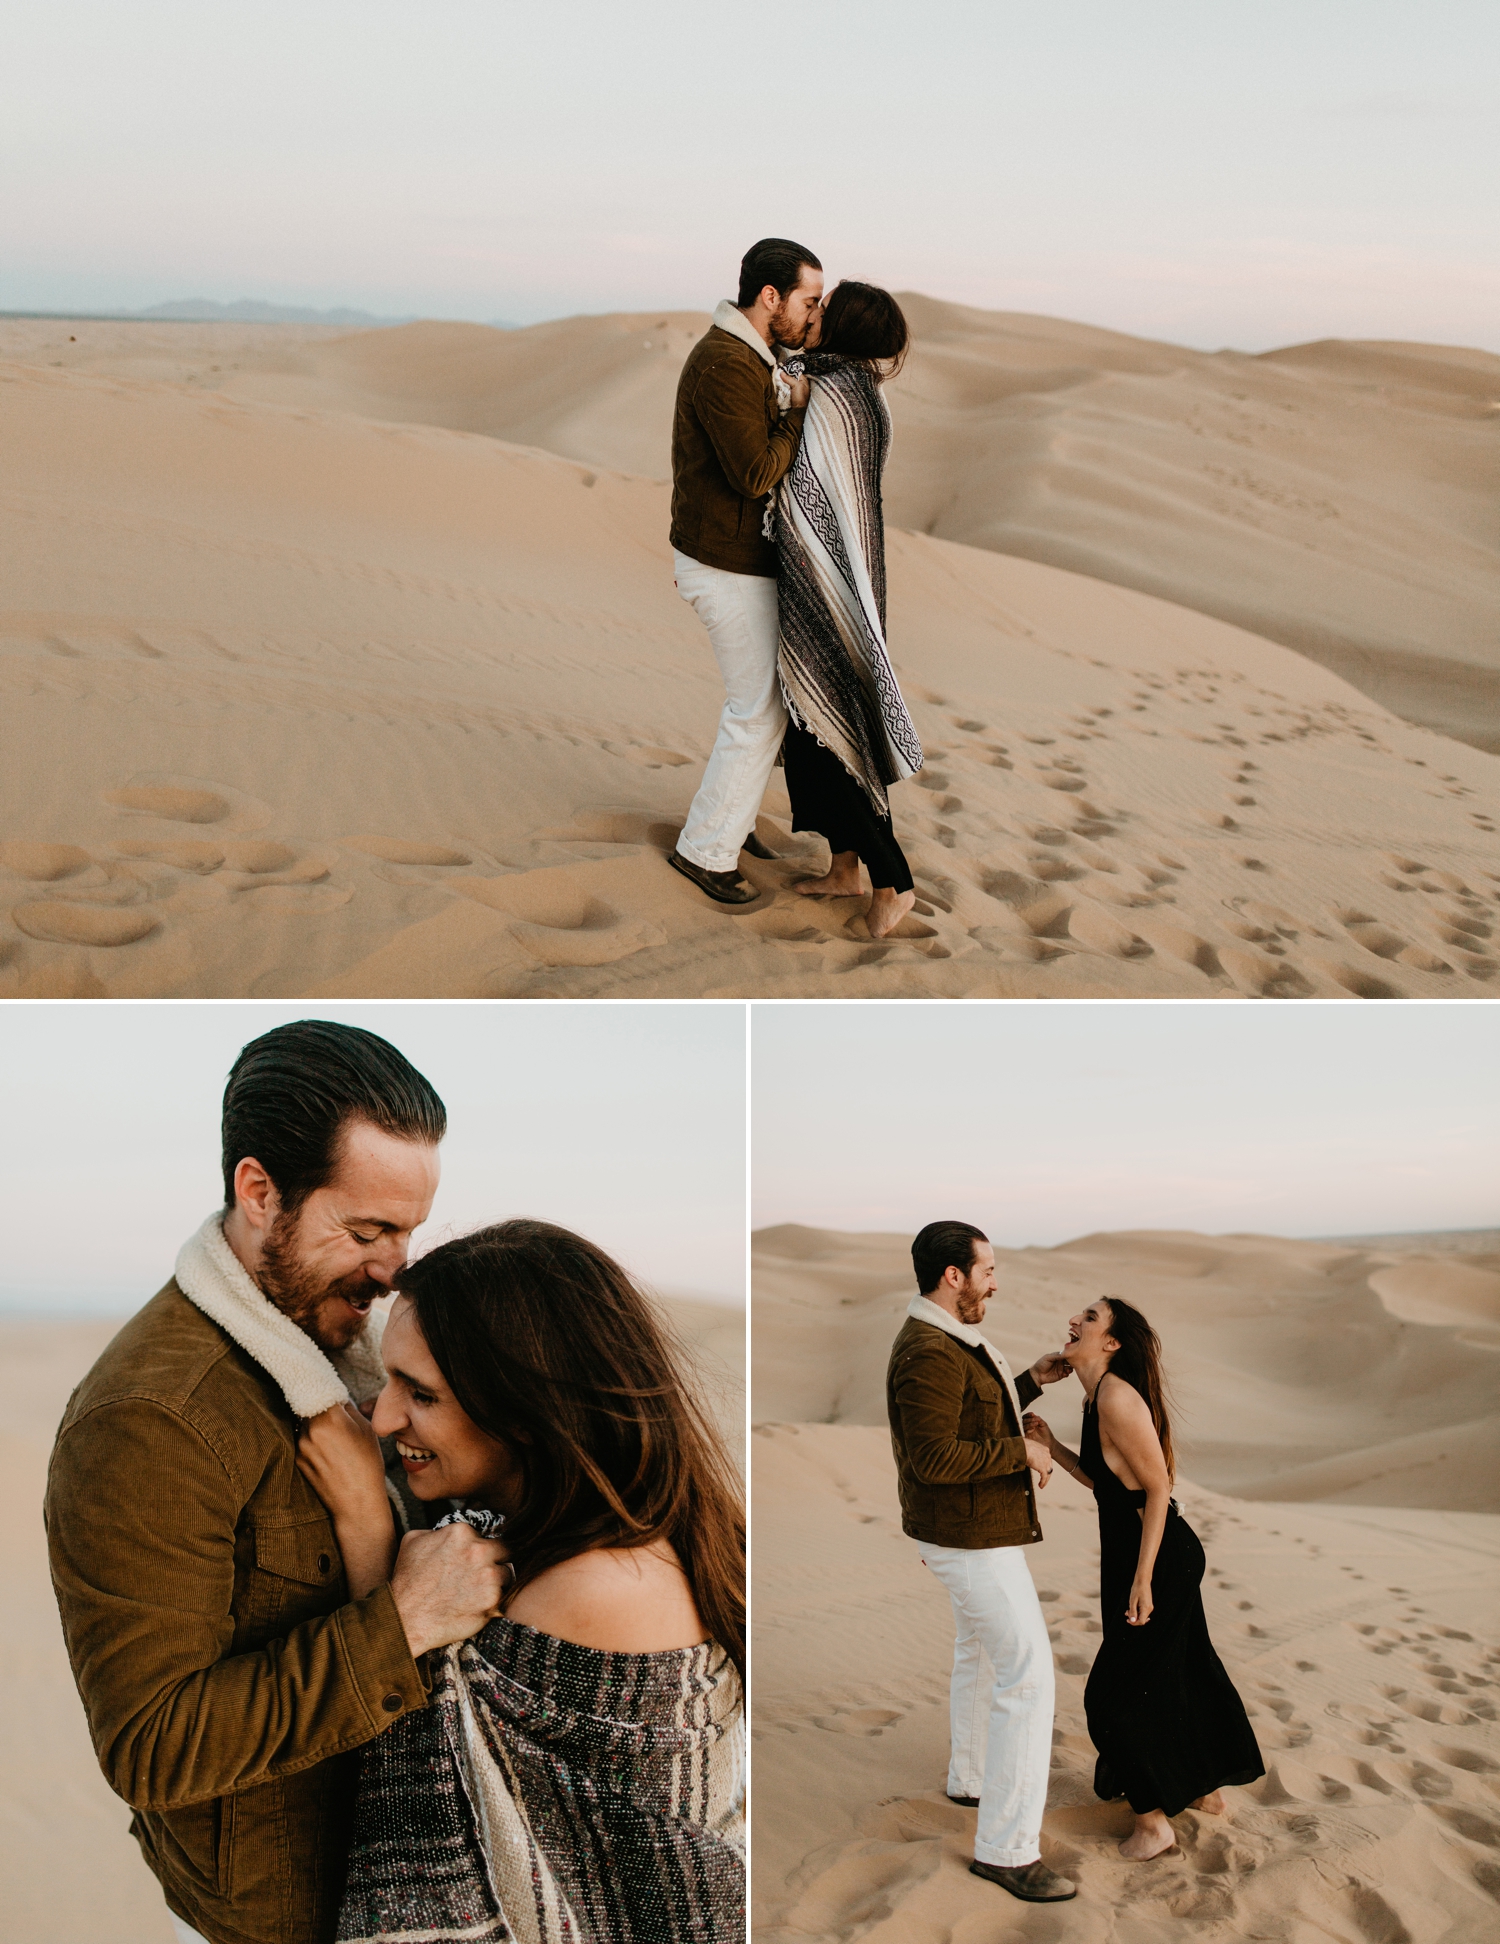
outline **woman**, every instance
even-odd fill
[[[298,1462],[332,1513],[353,1599],[390,1577],[397,1545],[378,1437],[393,1437],[411,1494],[504,1538],[510,1572],[501,1610],[473,1639],[431,1656],[432,1706],[398,1720],[364,1754],[338,1939],[362,1944],[439,1936],[567,1944],[740,1943],[743,1929],[743,1521],[725,1452],[690,1395],[659,1322],[623,1270],[588,1241],[543,1222],[515,1220],[445,1244],[403,1269],[381,1347],[388,1379],[367,1426],[352,1406],[312,1421]]]
[[[1090,1735],[1098,1751],[1094,1790],[1105,1801],[1126,1797],[1135,1813],[1135,1830],[1117,1847],[1130,1860],[1145,1860],[1175,1847],[1170,1817],[1190,1806],[1214,1815],[1224,1813],[1220,1787],[1249,1783],[1265,1770],[1241,1700],[1210,1641],[1200,1593],[1206,1555],[1171,1497],[1174,1461],[1158,1337],[1139,1310],[1113,1296],[1098,1301],[1073,1318],[1062,1353],[1087,1391],[1080,1454],[1061,1446],[1041,1418],[1028,1413],[1025,1432],[1048,1445],[1056,1461],[1096,1494],[1100,1534],[1103,1641],[1085,1688],[1085,1711]]]
[[[890,417],[880,387],[904,362],[909,334],[900,308],[888,292],[846,279],[835,288],[822,311],[816,348],[783,368],[791,375],[805,369],[812,386],[799,452],[777,495],[780,684],[790,719],[782,753],[795,830],[819,831],[834,854],[829,872],[796,885],[802,895],[859,895],[863,861],[874,891],[865,921],[873,938],[890,934],[916,902],[912,876],[892,828],[887,788],[922,768],[922,748],[891,668],[885,640],[886,596],[881,479],[890,441]]]

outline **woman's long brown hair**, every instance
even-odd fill
[[[619,1265],[585,1238],[540,1220],[515,1219],[445,1243],[405,1267],[394,1286],[413,1303],[416,1322],[456,1399],[474,1423],[509,1446],[524,1475],[522,1503],[506,1520],[505,1539],[521,1585],[561,1561],[593,1548],[631,1549],[664,1539],[675,1549],[708,1634],[730,1654],[743,1681],[745,1656],[744,1511],[732,1463],[684,1375],[683,1356],[662,1317]]]
[[[1120,1346],[1112,1355],[1108,1370],[1131,1384],[1146,1402],[1159,1439],[1169,1478],[1175,1481],[1175,1458],[1168,1406],[1168,1392],[1162,1366],[1162,1352],[1159,1337],[1142,1313],[1120,1298],[1109,1296],[1100,1299],[1108,1305],[1110,1314],[1109,1333]]]

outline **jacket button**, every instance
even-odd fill
[[[390,1715],[400,1711],[403,1705],[401,1694],[392,1692],[383,1697],[381,1704],[382,1709]]]
[[[316,1563],[318,1572],[325,1575],[330,1571],[331,1561],[329,1554],[323,1553],[318,1556]]]

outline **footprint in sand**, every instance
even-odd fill
[[[78,846],[62,843],[16,840],[0,845],[0,868],[14,875],[33,881],[54,881],[72,876],[88,867],[91,861],[89,854]]]
[[[121,947],[138,941],[158,930],[159,921],[156,913],[145,907],[113,908],[57,901],[40,901],[13,907],[11,917],[20,930],[36,940],[99,947]]]
[[[102,800],[128,818],[194,825],[225,825],[231,833],[244,834],[261,829],[271,821],[272,811],[264,801],[230,786],[172,772],[142,771],[128,777],[122,785],[102,793]]]
[[[104,800],[116,808],[153,815],[174,821],[202,824],[220,822],[230,815],[231,806],[227,798],[210,789],[160,785],[129,787],[106,792]]]
[[[644,949],[665,942],[666,934],[652,920],[627,918],[583,888],[570,874],[570,866],[487,879],[468,878],[455,881],[453,888],[483,904],[511,915],[516,921],[509,927],[513,942],[544,965],[556,967],[587,967],[613,963]]]
[[[449,868],[469,865],[473,861],[469,853],[442,844],[372,835],[362,835],[341,839],[343,848],[393,864]]]
[[[1356,997],[1371,999],[1393,999],[1407,997],[1405,990],[1388,981],[1380,979],[1344,962],[1323,957],[1309,957],[1308,965]]]
[[[116,843],[113,848],[119,856],[157,860],[175,869],[200,875],[207,875],[219,869],[225,862],[225,850],[222,845],[203,840],[130,840]],[[287,851],[288,859],[294,854]]]
[[[1452,972],[1448,962],[1381,923],[1370,914],[1354,908],[1334,908],[1331,914],[1355,942],[1374,956],[1390,961],[1396,960],[1430,972]]]
[[[685,766],[695,762],[695,758],[664,746],[636,743],[621,745],[606,741],[598,745],[608,753],[648,769]]]
[[[534,834],[536,841],[648,847],[668,851],[674,849],[681,826],[663,820],[651,813],[634,810],[599,810],[579,812],[570,825],[537,830]],[[764,818],[758,821],[757,832],[772,849],[796,841]]]
[[[850,1710],[839,1710],[828,1716],[814,1717],[814,1725],[826,1731],[867,1736],[878,1735],[904,1718],[899,1711],[875,1708],[863,1708]]]

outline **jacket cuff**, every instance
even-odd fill
[[[998,1450],[1001,1460],[1002,1467],[996,1475],[1011,1476],[1029,1471],[1025,1450],[1025,1438],[1004,1438],[998,1442]]]
[[[344,1651],[361,1701],[375,1731],[381,1732],[404,1714],[427,1706],[429,1694],[421,1669],[411,1653],[389,1583],[384,1581],[365,1597],[340,1609],[337,1617]]]

